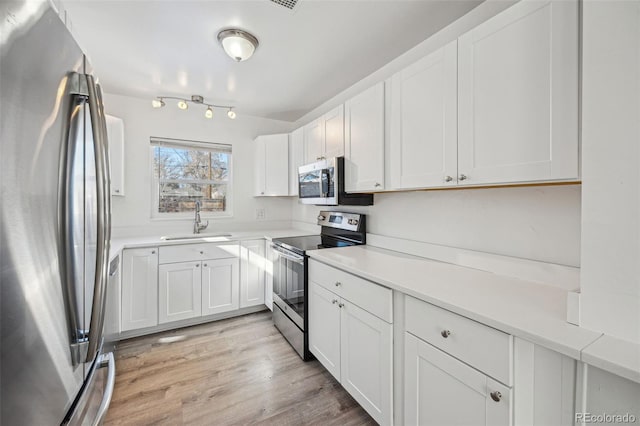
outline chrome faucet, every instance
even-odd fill
[[[195,205],[195,213],[194,226],[193,231],[194,229],[194,234],[198,234],[203,230],[207,228],[209,223],[208,221],[203,225],[201,224],[200,211],[201,204],[200,200],[196,200]]]

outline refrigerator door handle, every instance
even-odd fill
[[[110,190],[106,120],[102,103],[101,89],[96,84],[92,75],[86,74],[90,118],[93,134],[96,174],[97,198],[97,234],[96,271],[93,296],[86,361],[91,362],[98,353],[102,339],[105,311],[106,296],[108,277],[108,261],[110,241]]]
[[[102,424],[112,397],[114,389],[116,372],[115,360],[112,352],[101,355],[97,368],[103,368],[106,366],[108,369],[107,382],[104,390],[104,394],[95,419],[94,425],[98,425]]]
[[[76,276],[77,266],[77,261],[74,250],[74,201],[73,197],[74,169],[74,158],[78,143],[78,135],[82,133],[82,111],[87,101],[87,95],[86,80],[83,75],[73,72],[67,76],[66,90],[70,98],[69,114],[66,132],[67,149],[63,149],[61,153],[61,163],[59,179],[58,210],[58,220],[60,232],[59,266],[64,287],[63,289],[70,336],[72,361],[74,366],[83,362],[86,355],[87,343],[86,332],[83,326],[82,312],[78,309],[78,301],[82,299],[82,295],[77,294],[76,283],[80,278]]]

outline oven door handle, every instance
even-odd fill
[[[271,244],[271,248],[275,251],[281,256],[287,259],[300,264],[304,263],[304,258],[305,257],[294,254],[287,252],[274,244]]]

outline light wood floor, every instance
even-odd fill
[[[317,361],[303,362],[271,323],[271,315],[268,311],[123,341],[119,345],[116,356],[116,386],[106,420],[107,425],[236,425],[259,424],[295,425],[375,425],[374,421],[346,392],[341,386]]]

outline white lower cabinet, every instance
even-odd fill
[[[408,333],[405,333],[405,407],[404,418],[407,425],[435,426],[454,425],[486,425],[499,426],[512,424],[512,390],[442,351]]]
[[[385,317],[386,309],[377,309],[378,306],[386,307],[387,303],[371,303],[371,294],[378,295],[377,289],[387,290],[388,305],[391,305],[391,291],[380,286],[311,260],[310,264],[309,277],[309,349],[323,365],[379,424],[390,425],[393,421],[393,379],[393,325],[379,317],[380,313]],[[357,305],[371,306],[377,315]],[[329,285],[335,292],[328,289]],[[373,297],[376,302],[378,296]]]
[[[154,326],[158,325],[158,248],[141,248],[139,249],[127,249],[123,251],[122,269],[121,332]]]
[[[200,261],[167,264],[159,265],[159,290],[158,295],[159,307],[158,311],[159,323],[164,323],[188,319],[201,316],[201,287],[202,279]]]
[[[247,307],[265,304],[265,242],[263,238],[258,240],[254,240],[242,241],[240,249],[241,256],[240,287],[240,307]]]
[[[239,308],[239,302],[238,271],[239,267],[237,258],[229,258],[225,259],[219,259],[207,260],[202,262],[202,296],[201,307],[203,316],[221,313],[235,310]]]

